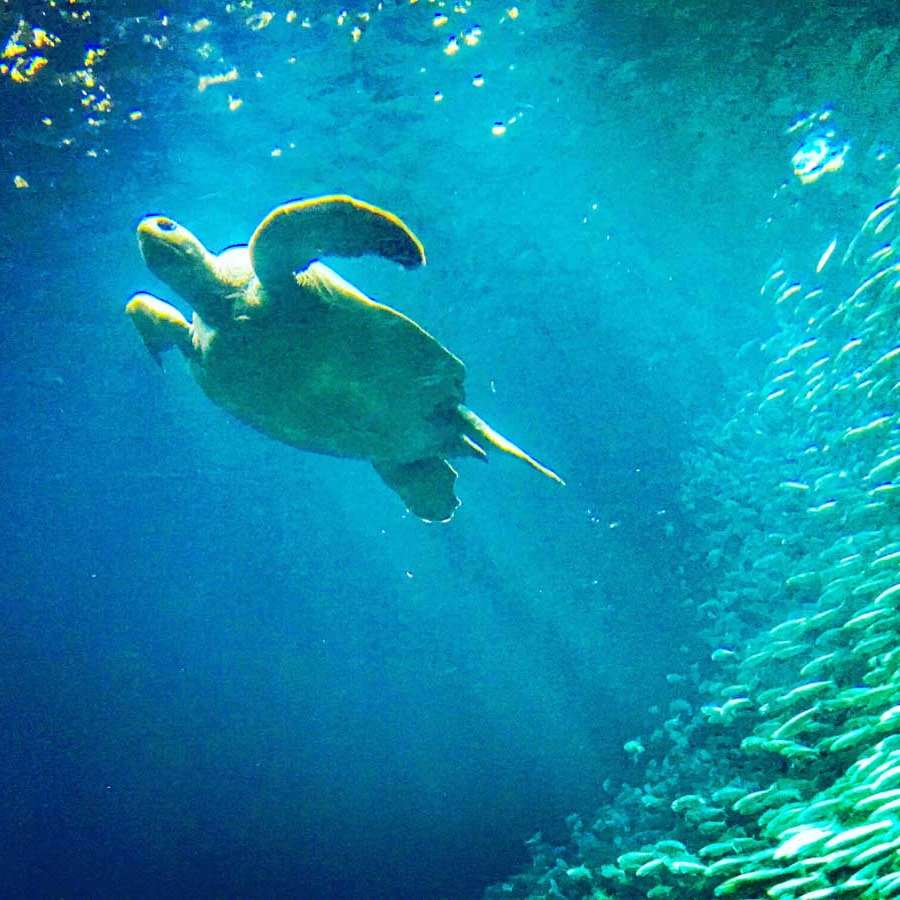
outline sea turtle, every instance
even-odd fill
[[[423,245],[399,218],[379,208],[342,194],[281,204],[262,220],[248,243],[229,247],[218,254],[211,253],[192,233],[167,216],[144,216],[136,230],[141,253],[150,270],[194,308],[191,324],[174,306],[144,291],[132,296],[125,308],[154,359],[173,346],[184,354],[199,385],[212,401],[257,430],[294,447],[318,453],[370,460],[385,483],[398,493],[412,514],[429,521],[448,521],[459,504],[453,488],[457,474],[447,460],[460,455],[487,459],[481,442],[517,457],[557,482],[562,479],[498,433],[464,405],[464,367],[461,361],[412,320],[388,306],[373,301],[317,259],[329,255],[350,257],[376,253],[409,269],[426,263]]]

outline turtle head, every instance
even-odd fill
[[[192,305],[203,318],[213,322],[230,314],[230,296],[218,273],[215,258],[193,233],[170,218],[156,215],[144,216],[136,228],[140,250],[146,264],[153,274],[173,289]]]

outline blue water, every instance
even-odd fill
[[[522,2],[515,19],[502,4],[472,2],[465,13],[424,1],[373,8],[368,20],[325,3],[272,5],[273,22],[246,21],[265,7],[227,11],[225,3],[143,4],[7,4],[0,11],[1,30],[49,62],[24,81],[0,78],[0,217],[2,465],[2,602],[0,606],[0,896],[473,898],[526,863],[523,841],[536,831],[565,840],[565,816],[598,806],[602,783],[634,772],[624,742],[652,729],[693,662],[709,656],[683,609],[711,584],[704,562],[683,552],[703,524],[683,500],[684,461],[713,417],[727,418],[736,369],[752,378],[761,362],[737,349],[772,332],[774,315],[757,290],[776,258],[824,247],[836,217],[855,222],[874,197],[876,142],[891,137],[863,77],[815,64],[821,34],[846,50],[859,19],[808,21],[799,3],[771,18],[738,5],[694,3],[679,17],[662,5]],[[133,231],[150,211],[178,218],[214,250],[247,240],[266,212],[290,198],[346,192],[400,214],[426,244],[428,267],[411,273],[372,258],[328,261],[362,290],[414,318],[467,363],[467,403],[568,481],[564,489],[498,453],[488,465],[459,460],[461,509],[447,526],[420,523],[364,462],[305,454],[262,437],[209,403],[174,353],[157,369],[122,311],[132,292],[151,289],[189,309],[144,268]],[[793,121],[829,104],[857,159],[811,188],[798,184],[790,160],[811,132],[785,134]],[[761,46],[798,27],[801,44],[771,59]],[[54,47],[18,31],[20,17],[60,39]],[[236,67],[238,79],[198,90],[198,79]],[[108,51],[86,68],[86,47]],[[477,46],[461,37],[478,25]],[[454,33],[460,52],[443,52]]]

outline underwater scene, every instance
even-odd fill
[[[753,4],[726,0],[387,0],[343,6],[330,0],[0,0],[0,220],[3,601],[0,610],[0,898],[593,898],[882,898],[900,895],[900,23],[895,0]]]

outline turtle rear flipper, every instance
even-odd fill
[[[313,199],[293,201],[277,207],[260,223],[250,240],[249,247],[253,268],[261,283],[268,289],[291,282],[295,272],[302,271],[313,261],[325,256],[353,257],[370,254],[379,255],[409,268],[425,264],[425,253],[421,243],[407,226],[396,216],[375,206],[344,195],[330,195]]]
[[[125,308],[151,356],[157,364],[161,366],[161,353],[174,347],[188,354],[191,348],[190,326],[180,311],[168,303],[148,293],[137,293],[130,299]]]
[[[460,503],[453,489],[458,474],[447,461],[439,458],[427,458],[408,463],[382,462],[373,463],[375,469],[384,482],[400,496],[409,511],[424,521],[449,522]]]

